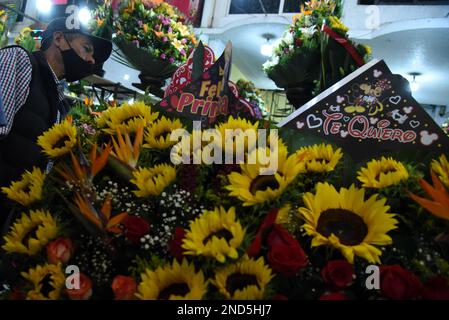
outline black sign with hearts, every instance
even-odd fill
[[[441,129],[412,96],[409,90],[408,82],[400,76],[392,74],[384,61],[374,60],[352,73],[301,107],[281,122],[278,126],[295,128],[301,132],[324,138],[329,141],[341,146],[355,159],[364,159],[386,153],[410,149],[441,153],[449,150],[449,139]]]

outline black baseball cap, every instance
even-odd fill
[[[59,31],[65,33],[77,33],[82,34],[88,37],[92,41],[94,49],[94,58],[96,64],[102,64],[108,59],[111,54],[112,50],[112,44],[109,40],[93,35],[91,31],[80,23],[77,25],[69,27],[67,25],[71,18],[63,17],[54,19],[50,22],[45,30],[42,34],[42,38],[41,43],[42,45],[47,41],[52,39],[54,33]]]

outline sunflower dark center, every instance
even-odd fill
[[[170,137],[168,136],[171,134],[171,130],[167,129],[163,131],[156,135],[155,134],[155,139],[158,140],[162,137],[163,137],[165,141],[166,139]]]
[[[250,191],[253,195],[254,194],[258,191],[264,191],[270,188],[274,190],[280,187],[274,175],[260,175],[252,181],[250,187]]]
[[[122,124],[126,125],[128,125],[132,122],[131,121],[142,119],[142,116],[131,116],[128,118],[123,120],[122,123]]]
[[[385,174],[393,173],[397,171],[395,168],[387,168],[387,169],[380,172],[376,175],[375,179],[378,180],[380,179],[380,176],[382,173]]]
[[[65,143],[69,141],[70,141],[70,137],[66,135],[65,136],[60,138],[53,146],[53,148],[56,148],[54,149],[65,147]]]
[[[29,239],[33,238],[37,238],[37,231],[39,226],[35,226],[27,232],[23,238],[22,242],[26,247],[28,244]]]
[[[328,159],[322,158],[315,158],[314,160],[320,163],[324,162],[324,164],[326,164],[330,162]]]
[[[163,289],[159,294],[158,299],[161,300],[168,300],[172,294],[173,295],[185,296],[190,290],[187,284],[185,283],[174,283]]]
[[[322,212],[318,220],[317,231],[324,236],[328,237],[333,233],[343,245],[353,246],[362,243],[368,233],[368,229],[363,219],[358,215],[346,209],[329,209]]]
[[[43,296],[48,297],[49,297],[49,293],[54,289],[51,284],[51,274],[49,273],[45,275],[45,277],[38,283],[41,285],[42,285],[40,292]]]
[[[236,273],[233,274],[229,276],[228,277],[226,283],[226,289],[232,296],[236,290],[241,290],[251,285],[255,285],[256,286],[260,289],[256,276],[248,274]]]
[[[23,192],[28,193],[32,192],[31,191],[31,187],[32,185],[31,183],[27,183],[23,189]]]
[[[232,233],[229,230],[225,229],[220,229],[219,231],[212,233],[206,237],[203,241],[204,246],[205,245],[211,240],[213,236],[215,236],[220,239],[220,238],[224,238],[227,242],[230,241],[233,237]]]

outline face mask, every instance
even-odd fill
[[[64,65],[65,71],[65,77],[66,81],[71,82],[77,81],[82,79],[94,73],[94,66],[88,62],[82,59],[70,45],[69,41],[66,40],[70,47],[70,49],[64,51],[60,49]]]

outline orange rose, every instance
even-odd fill
[[[91,297],[92,293],[92,282],[87,276],[82,273],[80,273],[80,278],[79,289],[66,289],[65,292],[68,297],[72,300],[87,300]]]
[[[51,242],[47,246],[47,258],[49,263],[54,264],[58,264],[59,261],[64,264],[69,261],[73,252],[73,247],[71,239],[61,237]]]
[[[122,276],[123,275],[119,275],[114,278],[114,279],[112,283],[112,289],[114,293],[115,299],[116,300],[130,300],[134,299],[134,295],[137,289],[137,285],[135,281],[132,277]]]

